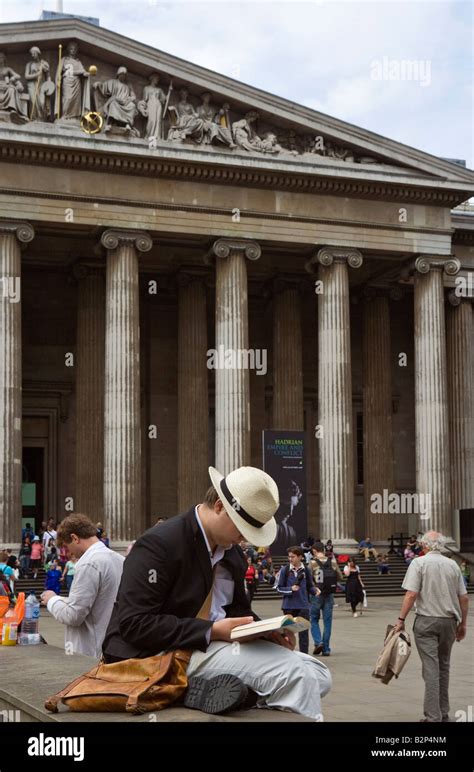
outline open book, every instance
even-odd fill
[[[256,638],[266,633],[275,631],[282,632],[289,630],[294,633],[298,633],[309,629],[310,625],[309,621],[302,617],[294,617],[290,614],[282,616],[258,621],[244,625],[236,626],[231,633],[231,640],[245,640],[247,637]]]

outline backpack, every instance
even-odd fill
[[[322,593],[326,595],[335,593],[337,588],[337,574],[332,565],[332,559],[328,558],[325,563],[316,558],[315,561],[319,566],[319,570],[315,572],[315,583]]]

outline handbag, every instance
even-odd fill
[[[174,650],[142,659],[138,658],[128,659],[106,665],[103,659],[91,670],[75,679],[62,690],[46,700],[44,704],[45,709],[54,713],[58,713],[58,703],[63,702],[72,712],[125,712],[137,715],[150,711],[162,710],[179,698],[187,688],[188,684],[186,672],[193,650]],[[208,619],[211,605],[213,585],[206,599],[196,618]]]

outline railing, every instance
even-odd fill
[[[388,554],[399,554],[403,559],[405,546],[410,536],[409,534],[405,534],[401,533],[395,534],[391,534],[389,538],[390,544],[390,548]]]

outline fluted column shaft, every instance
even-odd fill
[[[208,429],[209,415],[208,392],[208,370],[206,366],[207,334],[206,288],[202,277],[179,276],[178,325],[178,501],[179,511],[183,511],[201,500],[208,485]]]
[[[78,293],[76,371],[76,480],[75,511],[87,514],[94,522],[103,520],[104,474],[104,377],[105,355],[105,298],[104,277],[98,272],[79,265],[76,270],[78,281]]]
[[[21,540],[21,523],[22,501],[21,490],[22,472],[22,358],[21,323],[21,242],[29,242],[34,236],[33,228],[27,223],[0,221],[0,476],[0,538],[3,546],[18,544]]]
[[[248,350],[248,298],[246,258],[254,260],[260,256],[260,247],[254,242],[220,239],[213,246],[213,252],[216,256],[216,333],[215,337],[217,354],[225,356],[230,351],[235,358],[239,352]],[[223,475],[238,467],[250,464],[250,403],[248,367],[227,366],[218,366],[216,370],[216,466]]]
[[[415,404],[416,426],[416,471],[417,493],[427,498],[420,516],[420,530],[437,530],[450,537],[452,533],[452,513],[451,506],[448,413],[446,339],[443,279],[443,267],[448,264],[440,260],[435,261],[428,258],[420,258],[416,261],[415,286]]]
[[[349,290],[348,266],[359,267],[362,263],[362,256],[359,251],[331,248],[323,248],[317,253],[315,261],[319,263],[319,280],[322,284],[322,293],[318,295],[318,402],[320,494],[320,533],[322,538],[332,538],[335,544],[354,544],[354,479],[353,456],[351,355]]]
[[[363,363],[364,367],[363,404],[364,428],[364,492],[365,532],[374,541],[386,541],[393,531],[391,514],[371,512],[371,495],[376,494],[383,496],[384,489],[390,494],[394,489],[392,431],[392,399],[390,321],[388,296],[383,295],[368,297],[365,302],[364,315]]]
[[[103,234],[101,242],[108,249],[106,283],[105,397],[104,494],[104,507],[106,527],[114,541],[127,542],[138,535],[141,522],[141,442],[140,409],[139,316],[138,252],[150,249],[152,245],[150,237],[146,234],[130,231],[110,230]]]
[[[473,352],[472,344],[474,331],[473,324],[473,308],[470,301],[459,302],[454,298],[455,305],[448,304],[446,311],[448,396],[449,406],[449,427],[451,470],[451,489],[453,510],[474,507],[474,386],[472,360]]]
[[[301,310],[301,299],[297,287],[282,281],[276,281],[273,306],[273,429],[301,431],[304,427],[303,384]]]

